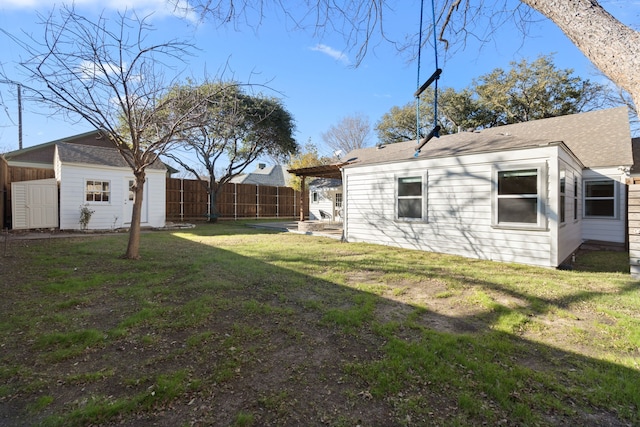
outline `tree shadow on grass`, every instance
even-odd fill
[[[89,423],[107,425],[426,425],[627,425],[639,422],[640,376],[638,370],[580,354],[581,346],[590,347],[588,340],[575,343],[575,352],[538,342],[518,329],[557,309],[595,300],[602,292],[580,290],[555,297],[542,298],[510,288],[489,277],[472,282],[464,291],[488,294],[489,300],[471,300],[456,312],[446,310],[448,298],[434,295],[447,277],[447,270],[423,264],[424,281],[382,283],[380,277],[404,273],[400,266],[382,261],[360,246],[322,241],[327,250],[338,253],[322,257],[305,255],[306,237],[249,230],[203,228],[189,232],[148,234],[143,237],[143,261],[111,260],[97,239],[41,242],[43,252],[63,252],[68,245],[85,246],[76,264],[91,263],[93,268],[68,273],[87,283],[99,275],[109,278],[105,283],[63,291],[57,282],[32,284],[20,292],[5,292],[8,317],[27,316],[41,320],[32,324],[25,319],[4,325],[3,335],[16,337],[5,346],[0,419],[10,425],[84,425]],[[280,237],[289,239],[289,249],[263,253],[261,247]],[[83,331],[101,331],[102,340],[86,342],[74,337]],[[19,250],[26,263],[39,252],[32,247]],[[631,282],[615,291],[621,297],[635,292]],[[341,271],[334,280],[327,271],[337,263]],[[17,270],[14,286],[28,277]],[[558,327],[568,319],[558,318]]]

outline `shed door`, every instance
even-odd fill
[[[131,178],[125,178],[124,187],[125,185],[125,195],[123,203],[123,224],[131,224],[133,209],[133,205],[135,201],[135,179],[130,177]],[[143,200],[141,210],[141,223],[147,223],[148,221],[147,205],[148,191],[147,192],[148,184],[148,178],[144,185],[143,192]]]
[[[12,183],[12,229],[20,229],[51,228],[58,227],[58,190],[55,178],[46,180],[41,180],[17,182]]]

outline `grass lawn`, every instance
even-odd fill
[[[254,229],[239,223],[221,223],[173,232],[143,233],[140,261],[120,260],[128,242],[125,234],[33,240],[11,240],[0,256],[0,426],[299,426],[464,426],[469,425],[540,426],[617,426],[640,425],[640,284],[629,278],[627,253],[597,252],[579,254],[575,271],[564,271],[475,260],[366,244],[349,244],[330,239]]]

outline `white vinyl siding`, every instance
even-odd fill
[[[60,229],[80,229],[80,207],[87,203],[94,212],[88,225],[88,229],[99,230],[106,230],[124,227],[132,218],[124,218],[124,202],[129,197],[128,179],[131,174],[130,170],[124,168],[102,167],[94,165],[63,164],[55,169],[60,175],[56,177],[60,183]],[[141,226],[146,227],[161,227],[165,226],[166,210],[166,177],[164,171],[147,169]],[[110,202],[86,202],[85,191],[87,181],[94,181],[109,182]]]
[[[345,168],[347,223],[345,234],[347,241],[362,241],[465,256],[469,257],[547,266],[556,266],[556,242],[546,224],[546,216],[552,216],[548,206],[557,206],[558,193],[548,194],[550,173],[540,175],[542,189],[540,210],[543,217],[535,227],[521,228],[513,227],[495,228],[492,206],[492,190],[494,186],[495,164],[508,165],[512,169],[529,168],[533,165],[544,170],[550,158],[557,158],[559,147],[542,148],[502,153],[499,162],[495,162],[496,155],[479,155],[421,160],[375,166],[349,167]],[[415,176],[416,171],[422,172],[428,170],[428,184],[424,190],[427,222],[411,222],[397,221],[395,217],[396,176]]]
[[[342,204],[342,192],[341,188],[325,187],[319,188],[310,188],[310,193],[309,220],[329,220],[334,221],[339,220],[341,207],[336,206],[337,196],[339,195],[340,204]],[[321,211],[330,216],[323,218]]]
[[[623,184],[625,177],[623,173],[617,168],[593,168],[585,171],[580,182],[583,186],[585,182],[592,180],[603,180],[610,179],[615,181],[615,208],[616,213],[615,217],[600,217],[588,216],[585,211],[580,214],[582,225],[582,240],[588,240],[605,241],[609,242],[622,243],[626,242],[626,208],[624,203],[626,192],[626,185]],[[583,209],[585,193],[584,188],[581,189],[582,199],[579,204]]]

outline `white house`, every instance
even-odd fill
[[[257,167],[254,172],[246,173],[241,174],[231,179],[229,183],[244,184],[248,184],[268,186],[279,187],[286,187],[289,179],[289,174],[284,166],[280,165],[267,166],[265,163],[258,163]]]
[[[83,206],[93,212],[87,228],[95,230],[104,230],[128,227],[131,223],[134,194],[132,187],[135,181],[132,171],[115,147],[103,137],[101,132],[96,131],[31,147],[5,154],[8,165],[36,168],[53,169],[59,193],[59,204],[57,208],[57,227],[63,230],[81,229],[80,211]],[[146,169],[146,179],[142,204],[141,227],[163,227],[165,223],[166,201],[166,167],[158,161]],[[43,181],[24,181],[12,186],[13,228],[38,228],[37,224],[18,222],[17,219],[33,216],[28,213],[32,205],[28,202],[27,197],[16,193],[14,187],[28,195],[32,193],[30,187],[37,184],[42,186]]]
[[[342,183],[340,179],[322,178],[313,179],[309,184],[309,220],[315,220],[341,222],[343,214],[342,209]]]
[[[570,258],[582,243],[589,240],[624,243],[627,235],[626,180],[633,162],[627,107],[577,114],[443,136],[430,140],[418,153],[416,140],[351,151],[341,165],[343,202],[343,239],[349,242],[369,242],[475,258],[552,267],[557,267]]]

